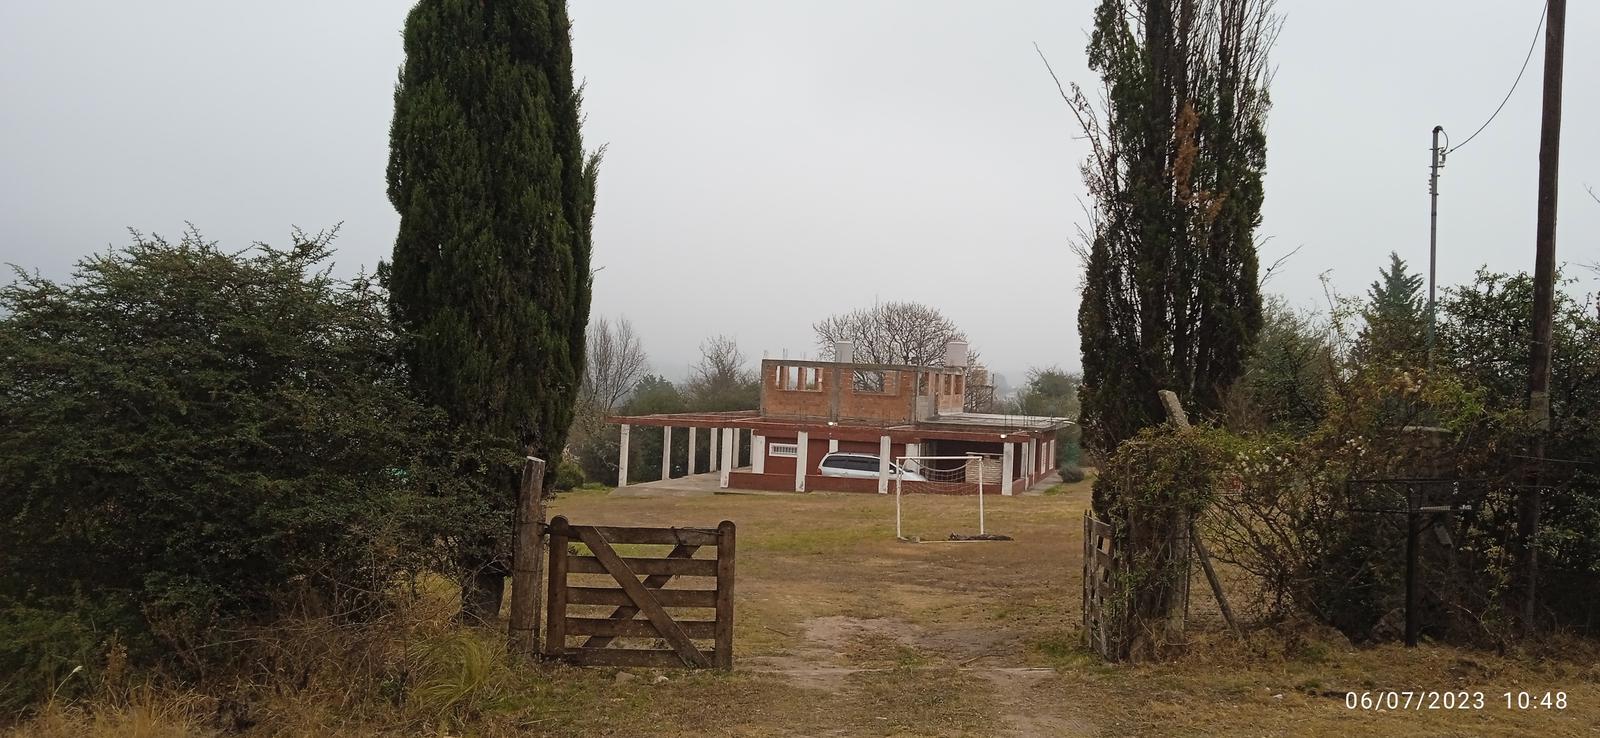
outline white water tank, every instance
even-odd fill
[[[853,363],[853,342],[849,341],[836,341],[834,345],[834,361],[840,363]]]
[[[968,359],[968,344],[964,341],[953,341],[947,343],[944,361],[944,365],[948,367],[966,367]]]

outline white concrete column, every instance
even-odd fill
[[[693,476],[697,470],[696,464],[697,438],[697,428],[693,426],[687,428],[688,434],[687,451],[688,457],[686,468],[686,475]]]
[[[808,457],[808,448],[809,440],[807,431],[798,431],[795,475],[795,492],[806,492],[806,478],[809,464]]]
[[[759,474],[765,473],[765,460],[767,453],[765,439],[763,435],[752,433],[752,448],[751,452],[752,472]]]
[[[1028,486],[1032,474],[1030,454],[1031,450],[1031,446],[1029,442],[1023,442],[1018,444],[1018,452],[1020,456],[1018,465],[1020,470],[1024,488]]]
[[[671,470],[670,462],[672,439],[672,426],[663,426],[662,433],[662,450],[661,473],[661,480],[670,480]]]
[[[729,464],[730,469],[738,467],[741,446],[743,441],[740,429],[736,428],[728,428],[725,432],[731,435],[732,439],[733,452]]]
[[[891,464],[890,456],[891,452],[891,437],[883,434],[880,438],[879,451],[878,492],[885,495],[889,490],[889,472]]]
[[[626,424],[621,424],[620,431],[618,475],[618,487],[627,487],[627,481],[629,456],[629,446],[630,426]]]
[[[921,444],[915,443],[907,443],[905,449],[905,456],[909,457],[913,457],[921,455]],[[919,462],[908,462],[906,465],[906,471],[916,471],[920,472],[921,466]]]
[[[709,439],[708,442],[708,454],[709,472],[718,472],[720,467],[719,464],[722,453],[720,442],[720,434],[718,428],[713,427],[708,430]]]
[[[721,440],[721,460],[720,479],[719,483],[721,488],[728,488],[730,484],[730,474],[733,468],[732,458],[733,448],[733,438],[731,433],[726,432],[731,429],[723,429],[720,434]]]
[[[1001,474],[1001,493],[1008,496],[1013,494],[1012,484],[1013,482],[1014,444],[1006,440],[1002,443]]]
[[[829,439],[829,453],[837,452],[839,447],[839,441],[836,439]]]

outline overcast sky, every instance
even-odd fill
[[[1079,366],[1076,308],[1080,268],[1068,245],[1082,216],[1078,164],[1087,151],[1031,44],[1038,41],[1063,79],[1093,85],[1083,53],[1094,0],[1039,2],[728,2],[639,0],[574,3],[574,66],[586,84],[586,144],[607,144],[596,215],[594,314],[632,319],[660,373],[681,377],[706,335],[734,335],[750,357],[814,354],[812,322],[878,300],[916,300],[935,306],[963,327],[993,369],[1018,378],[1029,365]],[[403,58],[400,31],[410,2],[97,1],[0,3],[0,259],[61,278],[79,256],[127,241],[127,227],[177,237],[188,220],[225,245],[286,241],[291,224],[314,230],[342,222],[338,270],[348,273],[388,256],[398,221],[383,192],[393,85]],[[1509,87],[1535,33],[1538,0],[1404,2],[1284,0],[1270,122],[1263,264],[1303,245],[1267,287],[1310,306],[1320,300],[1319,273],[1347,292],[1362,291],[1391,250],[1426,269],[1428,132],[1438,123],[1459,143],[1488,117]],[[1463,282],[1482,263],[1500,271],[1532,268],[1542,41],[1520,86],[1493,126],[1450,158],[1441,185],[1440,284]],[[1600,88],[1589,79],[1600,64],[1600,4],[1575,1],[1569,10],[1558,246],[1563,263],[1600,262],[1600,208],[1583,187],[1600,188]]]

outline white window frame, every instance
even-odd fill
[[[798,458],[798,443],[767,443],[768,456],[775,457]]]

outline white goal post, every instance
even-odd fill
[[[978,536],[987,536],[985,519],[984,496],[986,489],[999,488],[1000,460],[991,455],[968,454],[959,456],[904,456],[896,458],[895,487],[895,519],[897,539],[906,540],[903,528],[902,497],[904,493],[969,494],[976,489]]]

